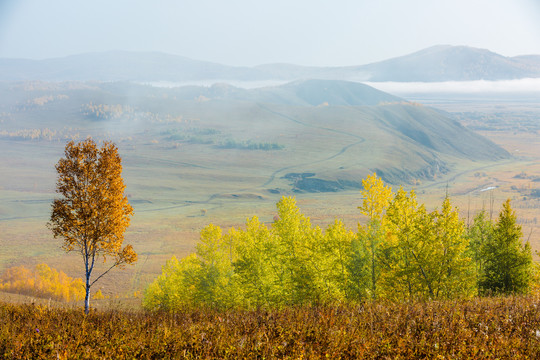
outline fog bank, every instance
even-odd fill
[[[531,93],[538,93],[540,96],[540,78],[528,78],[524,79],[491,81],[484,80],[472,81],[459,81],[437,82],[365,82],[365,84],[389,93],[402,96],[411,94],[444,93],[473,94],[508,94]]]

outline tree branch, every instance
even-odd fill
[[[90,286],[94,286],[92,285],[97,282],[99,279],[105,275],[111,270],[115,267],[121,264],[121,261],[116,261],[110,268],[100,275],[93,281],[91,282]]]

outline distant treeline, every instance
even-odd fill
[[[161,114],[145,111],[141,111],[127,105],[115,104],[111,105],[107,104],[95,104],[92,102],[81,105],[81,113],[87,118],[96,121],[122,120],[129,121],[143,120],[155,124],[171,124],[190,123],[192,120],[185,120],[182,116],[166,114]]]
[[[6,270],[0,277],[0,290],[2,291],[44,298],[50,298],[60,301],[72,301],[81,300],[85,297],[85,292],[83,280],[79,278],[72,278],[68,276],[63,272],[54,269],[45,264],[39,264],[33,269],[29,269],[23,266],[12,267]]]
[[[247,221],[244,229],[230,229],[225,235],[220,228],[211,224],[203,229],[195,253],[179,261],[174,257],[166,263],[160,276],[146,289],[143,303],[146,309],[176,310],[202,306],[217,308],[244,308],[351,302],[362,302],[367,299],[386,299],[394,301],[459,298],[468,298],[481,294],[519,294],[529,292],[532,284],[533,266],[530,245],[521,241],[522,234],[509,200],[505,202],[497,220],[493,222],[482,211],[476,216],[472,225],[467,228],[447,196],[439,209],[428,212],[423,204],[418,203],[414,191],[406,192],[401,188],[395,193],[375,175],[363,179],[363,202],[359,209],[367,218],[366,224],[359,224],[356,231],[348,230],[340,219],[323,230],[318,226],[313,227],[309,218],[302,214],[296,205],[294,198],[283,197],[277,204],[278,215],[269,227],[254,217]]]
[[[61,137],[56,130],[53,130],[46,128],[42,129],[24,129],[13,131],[0,130],[0,137],[5,138],[17,140],[46,140],[51,141],[57,138]]]
[[[10,140],[40,141],[44,140],[45,141],[72,140],[78,140],[80,137],[80,133],[76,130],[68,128],[59,131],[46,128],[41,129],[23,129],[12,131],[0,130],[0,138],[4,138]]]
[[[266,151],[275,150],[281,150],[285,147],[277,143],[262,142],[244,141],[238,141],[230,139],[226,140],[217,146],[220,148],[227,149],[233,149],[256,150],[262,150]]]
[[[133,108],[125,105],[115,104],[117,105],[99,104],[95,104],[91,102],[87,104],[83,104],[81,108],[81,112],[86,116],[93,119],[98,120],[108,120],[121,118],[123,116],[132,116],[135,112]]]
[[[266,151],[275,150],[280,150],[284,148],[284,146],[277,143],[263,142],[257,142],[250,140],[244,141],[232,139],[228,139],[220,141],[217,137],[222,134],[219,130],[211,128],[189,128],[184,130],[170,129],[162,132],[161,135],[164,135],[166,140],[175,141],[184,141],[196,144],[215,144],[215,147],[223,149],[257,150],[262,150]]]
[[[221,134],[219,130],[208,128],[200,129],[202,128],[189,128],[184,130],[174,129],[169,129],[160,133],[164,135],[166,140],[173,141],[184,141],[195,144],[213,144],[214,142],[213,136]]]

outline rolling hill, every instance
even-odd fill
[[[3,129],[0,139],[6,151],[12,151],[13,140],[19,141],[17,146],[32,148],[27,154],[37,163],[36,148],[45,145],[60,148],[66,139],[90,136],[100,139],[111,139],[120,143],[126,150],[127,171],[130,175],[135,200],[143,205],[164,202],[170,197],[161,198],[161,188],[169,189],[167,193],[179,191],[191,201],[203,201],[213,195],[252,193],[273,194],[300,191],[317,192],[336,191],[360,188],[360,179],[375,170],[389,183],[402,184],[433,180],[453,171],[455,163],[466,161],[495,161],[509,157],[508,153],[493,143],[462,126],[439,111],[417,104],[413,104],[365,85],[351,82],[327,80],[306,80],[279,86],[248,90],[225,85],[166,89],[127,83],[37,83],[24,87],[19,84],[4,84],[1,90],[0,111],[3,115]],[[15,176],[7,176],[0,187],[14,190],[22,186]],[[147,178],[149,174],[159,174],[159,180]],[[51,169],[50,159],[42,163]],[[183,182],[175,181],[180,176]]]
[[[391,102],[402,101],[402,99],[360,83],[332,80],[313,80],[301,80],[278,86],[249,89],[244,89],[221,83],[210,86],[188,86],[170,89],[170,92],[175,94],[176,98],[185,100],[202,99],[208,99],[228,101],[246,101],[262,103],[270,103],[288,105],[306,106],[329,105],[347,105],[351,106],[370,105],[376,105],[382,102]]]

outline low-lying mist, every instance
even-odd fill
[[[188,86],[199,86],[210,87],[217,84],[227,84],[238,88],[249,89],[253,89],[274,86],[278,86],[287,83],[287,81],[279,80],[271,80],[249,81],[233,80],[209,79],[207,80],[198,80],[181,82],[161,81],[145,82],[141,82],[142,85],[149,85],[154,87],[163,88],[174,88]]]
[[[490,81],[486,80],[468,81],[427,82],[366,82],[366,84],[375,88],[392,94],[404,96],[409,94],[424,93],[448,93],[471,94],[500,95],[504,94],[513,95],[523,94],[540,95],[540,78],[527,78],[523,79]]]
[[[537,101],[540,97],[540,78],[524,78],[526,79],[504,80],[491,81],[487,80],[463,81],[429,82],[372,82],[352,81],[365,84],[382,91],[398,96],[407,98],[413,95],[426,94],[430,97],[444,94],[447,95],[464,95],[478,97],[490,97],[495,99],[504,98]],[[243,89],[253,89],[279,86],[291,82],[282,80],[242,81],[216,79],[214,80],[205,80],[185,82],[145,82],[140,84],[163,88],[174,88],[188,86],[197,86],[210,87],[217,84],[226,84]]]

